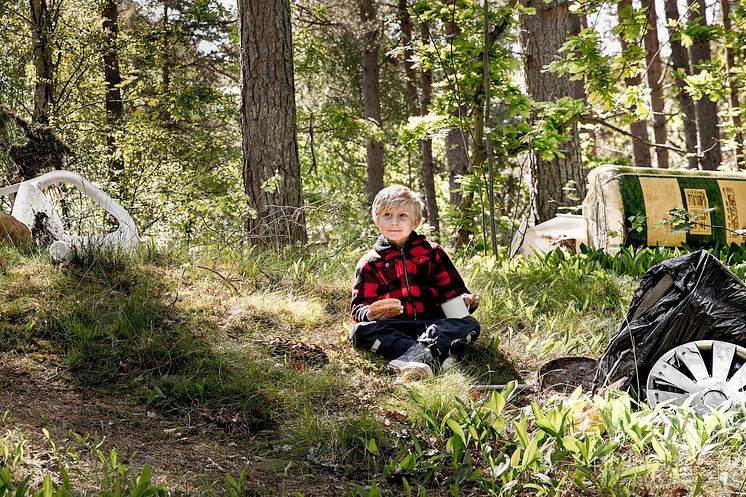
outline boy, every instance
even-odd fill
[[[460,295],[471,313],[475,310],[480,297],[469,292],[454,265],[440,245],[430,242],[414,231],[421,221],[423,205],[419,195],[398,184],[383,189],[375,197],[371,211],[374,222],[381,233],[372,249],[361,258],[356,267],[351,306],[353,324],[350,339],[355,346],[373,351],[390,360],[389,368],[408,372],[410,376],[431,377],[434,369],[448,370],[454,358],[461,355],[466,344],[476,340],[480,331],[479,323],[470,315],[462,318],[446,318],[440,304]]]

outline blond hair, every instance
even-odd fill
[[[379,191],[374,199],[371,210],[372,216],[375,222],[381,213],[396,207],[400,207],[404,206],[410,209],[415,226],[418,226],[422,218],[424,204],[419,194],[402,185],[391,185]]]

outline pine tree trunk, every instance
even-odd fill
[[[456,230],[454,238],[454,248],[464,247],[469,241],[469,236],[474,230],[474,222],[472,218],[472,210],[474,202],[474,192],[468,191],[462,198],[457,208],[458,216],[455,221],[456,225]],[[471,116],[473,124],[473,134],[474,140],[472,150],[471,162],[469,167],[471,171],[475,171],[482,166],[486,159],[486,146],[484,138],[484,105],[478,102],[474,108]],[[484,242],[486,248],[486,239]]]
[[[720,143],[720,137],[717,112],[717,104],[705,96],[695,101],[699,149],[699,168],[703,170],[716,170],[722,161]],[[701,37],[694,37],[694,42],[690,49],[692,73],[698,72],[700,64],[704,64],[710,61],[711,55],[709,39]],[[689,0],[689,17],[692,22],[699,17],[699,25],[707,27],[705,16],[706,6],[704,0]],[[699,6],[698,12],[693,8],[695,4]]]
[[[33,61],[35,72],[34,107],[31,122],[39,124],[48,124],[52,106],[54,100],[52,50],[50,39],[53,30],[51,15],[47,0],[30,0],[30,14],[33,48]]]
[[[697,155],[698,151],[698,140],[696,112],[693,100],[685,89],[686,84],[681,77],[691,75],[688,53],[679,40],[675,39],[671,35],[671,61],[676,72],[675,80],[677,88],[677,96],[680,106],[685,138],[689,169],[698,169]],[[679,22],[677,0],[664,0],[665,13],[668,21]]]
[[[402,61],[405,73],[405,78],[407,93],[407,116],[413,116],[419,115],[420,109],[417,87],[417,74],[414,65],[414,51],[412,47],[413,39],[412,35],[413,25],[406,0],[399,0],[398,5],[398,18],[400,23],[401,35],[401,42],[403,49]],[[408,186],[412,189],[412,179],[411,152],[408,151]]]
[[[306,240],[305,220],[302,207],[300,170],[296,136],[296,115],[290,8],[289,0],[238,0],[241,45],[242,89],[243,177],[249,208],[247,230],[250,243],[266,247],[279,247],[293,242]]]
[[[454,126],[448,130],[445,140],[446,150],[446,155],[449,183],[449,196],[450,204],[454,206],[459,205],[462,199],[461,186],[458,182],[459,177],[466,176],[469,172],[469,160],[468,151],[466,148],[466,136],[460,127]]]
[[[667,145],[667,136],[665,107],[663,87],[663,73],[660,55],[660,46],[657,29],[657,14],[655,8],[655,2],[651,0],[642,0],[642,7],[647,10],[648,29],[644,36],[644,43],[646,51],[647,79],[651,94],[651,106],[653,114],[653,128],[655,144]],[[657,168],[669,168],[668,149],[661,147],[655,147]]]
[[[426,139],[421,141],[422,176],[425,195],[427,218],[428,222],[433,229],[433,238],[437,241],[440,239],[439,234],[439,214],[436,200],[435,183],[435,174],[431,139]],[[426,116],[429,111],[429,106],[431,101],[432,89],[432,71],[424,68],[421,72],[421,84],[422,88],[421,97],[421,115]],[[424,21],[420,26],[422,42],[425,43],[429,40],[429,25]]]
[[[526,6],[536,8],[536,15],[521,15],[521,39],[525,56],[525,65],[526,84],[529,94],[537,101],[553,101],[561,97],[583,98],[582,81],[571,81],[567,76],[559,77],[543,69],[554,59],[559,49],[564,43],[568,35],[579,34],[580,22],[578,16],[570,13],[568,1],[556,0],[548,4],[541,0],[529,0]],[[565,156],[547,160],[543,159],[540,153],[535,152],[531,154],[532,191],[534,214],[537,223],[543,222],[555,216],[561,206],[577,205],[577,200],[570,200],[563,190],[570,182],[574,182],[575,194],[581,198],[585,196],[585,175],[582,168],[580,142],[577,126],[573,125],[568,132],[570,139],[559,147]]]
[[[405,72],[405,78],[408,98],[407,103],[409,116],[414,116],[419,114],[419,112],[416,71],[414,67],[414,51],[412,47],[412,21],[407,4],[407,0],[399,0],[398,7],[398,12],[402,37],[401,40],[403,47],[403,65]]]
[[[361,18],[365,32],[363,37],[362,66],[362,88],[364,119],[373,121],[380,127],[382,122],[380,96],[379,42],[378,14],[374,0],[359,0],[359,6]],[[384,150],[382,142],[373,137],[369,137],[367,141],[367,147],[366,188],[368,201],[371,205],[375,196],[383,187],[384,165]]]
[[[741,129],[742,122],[739,114],[737,113],[740,109],[740,104],[738,95],[740,88],[734,73],[735,63],[735,49],[731,46],[726,46],[726,67],[729,75],[730,107],[731,111],[735,112],[732,119],[735,130],[735,134],[734,139],[736,143],[736,164],[739,165],[746,162],[746,158],[744,155],[744,138]],[[730,16],[731,11],[730,0],[721,0],[723,20],[723,27],[727,33],[731,31],[732,27]]]
[[[642,141],[649,142],[649,138],[647,126],[647,122],[643,120],[639,120],[630,124],[630,133],[635,137],[640,138],[640,140],[632,138],[633,162],[636,167],[651,167],[652,163],[649,146]],[[640,74],[634,76],[625,78],[625,83],[627,87],[640,86],[641,82]],[[620,0],[618,4],[618,12],[621,13],[622,9],[632,5],[632,0]],[[628,43],[624,37],[623,33],[619,34],[622,51],[628,47]],[[620,24],[623,20],[619,14],[619,18]]]
[[[455,126],[448,130],[445,140],[446,148],[446,155],[449,183],[449,191],[450,205],[456,206],[460,205],[462,201],[461,187],[457,180],[459,176],[466,176],[469,172],[469,164],[468,145],[467,138],[460,123],[466,116],[466,112],[463,106],[456,109],[450,114],[458,119],[459,125]],[[445,25],[445,32],[448,43],[452,45],[455,38],[459,36],[460,31],[456,22],[450,19]],[[447,3],[451,9],[452,0]]]
[[[169,0],[162,0],[162,4],[160,61],[161,65],[161,93],[165,96],[169,94],[171,90],[171,77],[172,55],[169,9]],[[163,106],[160,112],[160,118],[162,123],[167,127],[172,124],[172,115],[167,106]]]
[[[105,96],[105,105],[107,124],[107,146],[109,153],[109,167],[112,172],[121,171],[123,167],[123,161],[121,157],[117,157],[117,149],[115,135],[123,116],[123,107],[120,87],[121,83],[121,76],[119,64],[118,37],[118,9],[117,0],[106,0],[103,9],[103,27],[105,40],[103,60],[106,91]]]

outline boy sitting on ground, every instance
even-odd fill
[[[356,267],[351,306],[353,325],[350,338],[354,346],[373,351],[389,360],[389,368],[408,372],[411,376],[430,377],[434,371],[446,370],[451,366],[453,359],[461,356],[467,344],[477,339],[480,331],[479,323],[470,315],[460,318],[446,318],[440,304],[460,295],[471,313],[478,307],[479,296],[469,292],[456,268],[441,246],[426,239],[414,231],[421,221],[423,205],[419,195],[398,184],[383,189],[375,197],[371,211],[374,222],[381,233],[372,249],[361,258]]]

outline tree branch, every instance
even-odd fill
[[[611,124],[601,119],[590,116],[583,116],[579,118],[579,122],[586,124],[598,124],[643,143],[648,146],[666,149],[676,152],[682,155],[688,154],[687,150],[665,144],[654,143],[643,139],[621,128]]]

